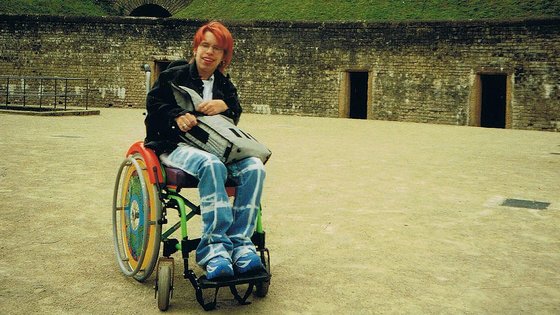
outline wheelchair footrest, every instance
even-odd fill
[[[215,280],[208,280],[205,275],[198,278],[198,283],[201,289],[227,287],[244,284],[250,283],[255,284],[270,280],[271,276],[267,271],[263,270],[255,273],[250,273],[245,275],[241,275],[230,278],[221,279]]]
[[[232,278],[216,280],[208,280],[204,275],[198,278],[197,278],[192,270],[188,270],[185,275],[185,278],[188,278],[195,289],[197,300],[204,310],[208,311],[216,308],[218,291],[221,287],[229,287],[236,300],[243,305],[250,304],[247,300],[256,285],[270,280],[271,274],[265,270],[250,274],[232,277]],[[213,289],[215,290],[213,302],[206,302],[203,296],[203,289]],[[249,284],[249,287],[242,297],[237,290],[236,285]]]

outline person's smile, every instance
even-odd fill
[[[210,66],[211,65],[216,61],[216,59],[211,57],[202,57],[202,59],[206,65]]]

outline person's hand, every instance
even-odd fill
[[[223,100],[212,100],[208,101],[205,101],[201,103],[198,107],[197,111],[210,116],[222,113],[228,109],[228,107]]]
[[[192,128],[197,125],[198,122],[196,118],[193,114],[187,113],[185,115],[179,116],[175,118],[175,121],[180,130],[184,132],[187,132]]]

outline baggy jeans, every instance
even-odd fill
[[[199,191],[202,222],[202,234],[200,243],[196,251],[196,260],[198,264],[204,267],[212,258],[221,256],[234,263],[240,257],[250,252],[256,253],[255,247],[251,240],[255,227],[265,176],[264,166],[261,160],[257,158],[247,158],[240,161],[225,165],[214,155],[188,145],[182,144],[166,157],[162,157],[162,162],[169,166],[178,168],[199,179],[198,189]],[[225,189],[225,182],[229,176],[238,185],[232,208]]]

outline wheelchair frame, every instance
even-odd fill
[[[173,254],[180,251],[184,262],[183,277],[191,283],[195,291],[197,301],[206,311],[216,308],[218,290],[223,287],[228,287],[236,300],[242,305],[250,303],[246,301],[253,291],[257,297],[264,297],[268,292],[271,277],[270,268],[270,254],[265,245],[265,235],[262,222],[262,207],[258,210],[256,226],[252,239],[265,267],[264,271],[222,280],[209,280],[203,275],[198,277],[189,266],[189,253],[197,248],[201,238],[190,239],[188,233],[188,221],[193,217],[200,214],[200,207],[196,205],[180,194],[182,188],[196,188],[196,180],[188,182],[168,178],[168,172],[173,176],[179,170],[162,166],[154,151],[145,147],[141,140],[131,146],[118,171],[113,198],[113,236],[117,261],[122,273],[144,283],[156,268],[155,295],[158,301],[158,308],[163,311],[168,309],[173,290],[173,277],[175,269]],[[180,220],[166,230],[162,227],[168,223],[167,216],[167,209],[177,209]],[[215,289],[214,300],[207,303],[203,296],[203,289]],[[229,197],[235,195],[235,186],[226,184]],[[249,284],[243,296],[239,293],[236,286]],[[170,236],[180,229],[181,240],[174,239]],[[160,244],[163,244],[162,256],[159,258]]]

